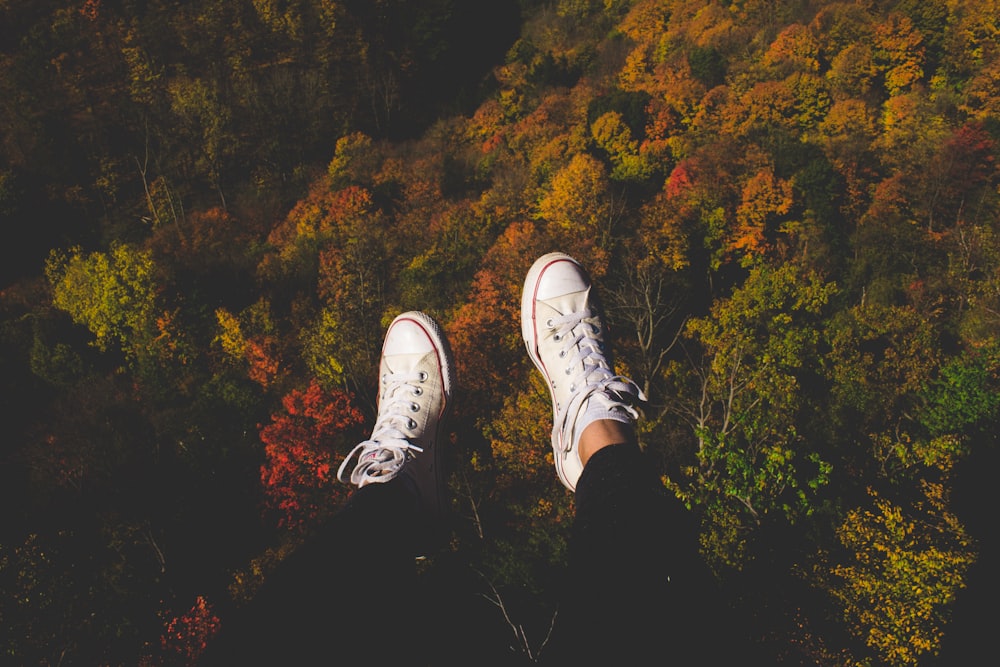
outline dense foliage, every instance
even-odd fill
[[[518,299],[525,271],[540,253],[560,248],[590,267],[606,304],[620,366],[648,395],[640,439],[667,487],[683,500],[701,527],[701,551],[749,637],[773,665],[961,665],[988,645],[988,619],[977,612],[996,595],[997,551],[991,491],[1000,409],[1000,0],[528,0],[498,4],[455,0],[0,0],[0,218],[10,238],[0,259],[0,380],[2,387],[0,582],[0,653],[12,664],[192,665],[210,637],[349,491],[334,471],[374,417],[375,367],[385,325],[402,310],[420,309],[442,321],[455,352],[460,388],[451,437],[452,541],[424,570],[444,571],[492,628],[496,652],[528,661],[543,652],[574,502],[554,476],[548,442],[549,400],[520,343]]]

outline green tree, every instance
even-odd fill
[[[924,403],[920,412],[920,421],[933,436],[957,433],[974,432],[989,428],[1000,412],[1000,351],[995,340],[979,349],[966,351],[944,363],[934,378],[928,379],[923,390]]]
[[[752,268],[746,280],[729,298],[716,301],[708,317],[694,318],[688,323],[686,334],[693,364],[688,370],[676,363],[670,370],[685,383],[673,408],[688,421],[697,440],[697,464],[686,470],[684,480],[674,480],[672,486],[689,504],[704,506],[714,523],[705,539],[713,560],[738,567],[745,538],[764,517],[778,511],[790,521],[812,510],[812,493],[826,482],[830,467],[800,431],[799,412],[810,409],[803,396],[803,382],[815,372],[820,350],[822,316],[836,288],[812,274],[801,274],[793,264],[772,267],[762,263]]]
[[[238,147],[238,138],[232,128],[232,111],[226,104],[213,81],[200,78],[176,77],[168,85],[172,110],[179,122],[179,126],[189,134],[185,145],[196,148],[192,167],[208,181],[218,194],[222,207],[226,208],[226,199],[223,188],[223,178]]]

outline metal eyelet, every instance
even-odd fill
[[[554,323],[552,318],[548,318],[545,323],[546,327],[551,328],[549,329],[554,328]]]
[[[413,419],[408,419],[408,429],[412,429],[416,428],[417,424]]]
[[[557,333],[553,336],[553,340],[557,341],[557,342],[562,340],[562,335]]]
[[[563,359],[566,355],[566,351],[565,350],[561,350],[559,353],[559,357]]]
[[[570,375],[572,369],[571,367],[567,367],[565,370],[565,374],[568,375]]]
[[[415,396],[421,396],[423,392],[422,388],[418,387],[414,387],[412,390],[412,394]]]
[[[419,404],[415,403],[416,402],[411,402],[410,407],[411,411],[414,412],[418,412],[420,408]]]
[[[420,382],[424,382],[428,379],[428,375],[425,371],[420,371],[419,374],[419,380]]]

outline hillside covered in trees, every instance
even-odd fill
[[[746,635],[771,665],[966,665],[988,645],[997,615],[996,471],[1000,384],[1000,0],[190,0],[0,0],[0,218],[7,240],[0,250],[0,501],[0,663],[23,665],[192,665],[213,633],[351,490],[334,478],[338,464],[373,423],[377,361],[385,326],[399,311],[421,309],[442,322],[455,353],[460,388],[451,441],[452,540],[422,566],[468,604],[480,651],[526,664],[544,652],[574,500],[552,473],[548,393],[523,350],[518,323],[521,281],[536,256],[559,248],[589,266],[603,295],[621,369],[647,393],[641,443],[699,528],[700,550]]]

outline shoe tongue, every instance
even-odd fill
[[[569,313],[576,312],[584,309],[590,291],[590,287],[584,290],[559,295],[540,301],[540,306],[542,305],[554,312],[549,312],[539,307],[536,319],[544,321],[547,317],[556,316],[561,316]]]

